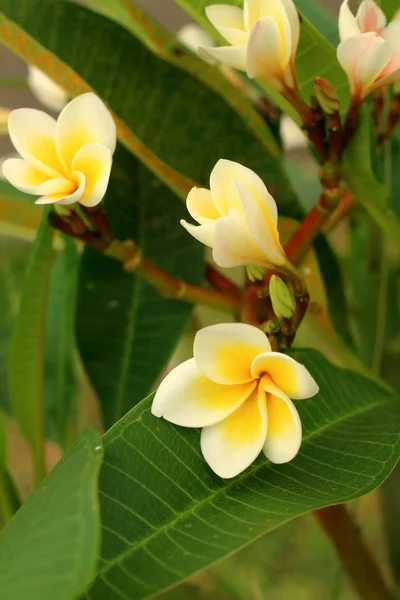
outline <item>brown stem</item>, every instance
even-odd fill
[[[218,271],[212,266],[206,263],[205,272],[205,277],[210,284],[217,290],[226,294],[235,295],[240,299],[241,293],[240,289],[237,286]]]
[[[340,156],[343,145],[343,132],[340,115],[338,111],[328,116],[329,145],[329,161],[336,161]]]
[[[388,589],[362,537],[359,529],[344,504],[326,507],[313,512],[319,524],[329,537],[335,548],[343,566],[358,592],[361,600],[395,600],[394,596]]]
[[[346,116],[345,127],[344,125],[343,144],[341,150],[342,153],[350,142],[356,130],[358,123],[360,114],[361,104],[359,100],[356,98],[353,99]]]
[[[350,190],[346,190],[341,199],[338,206],[330,215],[326,221],[322,231],[326,234],[333,230],[336,226],[346,218],[355,205],[355,199],[354,195]]]
[[[378,137],[382,119],[384,106],[384,98],[383,89],[379,89],[375,91],[372,104],[372,118],[373,126],[376,137]]]

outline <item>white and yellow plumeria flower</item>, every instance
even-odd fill
[[[394,20],[386,27],[386,17],[376,4],[370,0],[366,0],[362,3],[356,16],[351,13],[347,0],[341,6],[339,21],[340,36],[342,41],[337,52],[338,60],[348,77],[353,100],[362,101],[374,90],[400,80],[400,20]]]
[[[305,367],[289,356],[272,351],[268,339],[262,331],[255,327],[244,324],[220,324],[207,327],[197,333],[194,344],[194,357],[172,370],[162,382],[155,395],[151,409],[153,414],[180,426],[202,428],[201,447],[204,458],[216,474],[224,478],[232,478],[247,468],[262,451],[270,461],[278,464],[290,461],[297,455],[301,444],[302,434],[301,422],[297,411],[290,398],[299,400],[314,396],[318,391],[318,386]]]
[[[32,66],[28,66],[28,75],[27,79],[29,87],[33,93],[44,106],[55,112],[60,112],[68,102],[68,96],[64,89],[57,84],[44,73],[35,67]]]
[[[31,109],[18,109],[11,112],[8,123],[10,139],[21,158],[12,158],[5,161],[2,166],[4,177],[15,187],[25,193],[40,196],[36,204],[59,204],[70,205],[76,202],[88,207],[93,207],[101,201],[107,189],[112,163],[112,157],[116,144],[116,128],[112,116],[100,99],[91,92],[80,96],[70,102],[62,111],[57,121],[42,111]]]
[[[216,43],[213,37],[206,31],[198,25],[193,23],[189,23],[184,26],[178,31],[177,36],[178,40],[189,49],[195,53],[198,54],[199,47],[207,46],[214,47]]]
[[[206,8],[207,17],[220,34],[226,39],[230,46],[215,48],[204,48],[200,51],[207,56],[235,68],[246,71],[250,78],[264,78],[281,90],[287,87],[292,88],[294,84],[294,62],[298,44],[300,27],[298,13],[292,0],[245,0],[243,9],[223,4],[210,6]]]
[[[251,170],[235,162],[222,159],[217,162],[210,176],[210,190],[201,188],[192,188],[187,199],[187,208],[191,216],[198,222],[199,226],[191,225],[182,219],[181,223],[193,237],[213,249],[213,258],[216,264],[224,268],[251,265],[268,268],[284,266],[288,261],[280,243],[277,225],[278,214],[275,201],[258,175]]]

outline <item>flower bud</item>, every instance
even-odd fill
[[[279,318],[289,319],[293,317],[295,311],[296,305],[295,301],[291,292],[282,279],[275,275],[272,275],[269,286],[269,291],[273,309],[276,316]]]
[[[325,79],[321,77],[317,77],[315,81],[315,91],[317,99],[321,107],[325,113],[330,115],[334,113],[339,111],[340,107],[340,100],[334,88],[330,82]]]

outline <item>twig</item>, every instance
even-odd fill
[[[224,293],[235,295],[240,298],[241,294],[241,290],[231,281],[209,264],[206,264],[205,271],[205,277],[210,284],[217,290]]]

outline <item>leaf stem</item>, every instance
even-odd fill
[[[386,586],[381,574],[369,551],[362,537],[359,529],[345,505],[341,504],[315,510],[314,515],[321,527],[329,537],[335,548],[343,566],[358,592],[362,600],[395,600],[394,596]]]

